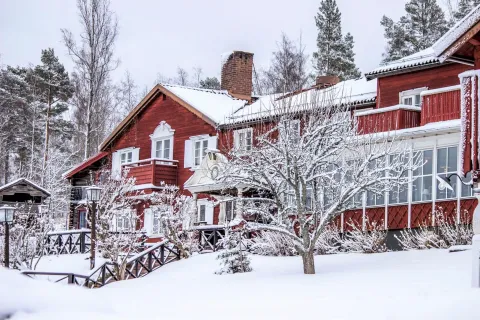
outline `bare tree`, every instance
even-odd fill
[[[113,123],[117,124],[126,117],[131,110],[136,106],[140,98],[137,89],[138,89],[133,79],[128,71],[126,71],[123,78],[120,82],[116,87],[114,101],[115,99],[116,112],[114,112]]]
[[[110,72],[116,68],[119,62],[114,59],[114,46],[118,33],[118,28],[117,21],[114,14],[110,9],[110,4],[109,0],[77,0],[77,4],[82,30],[80,41],[76,41],[74,36],[71,31],[62,28],[63,40],[75,65],[75,71],[77,75],[77,87],[80,83],[83,87],[78,94],[84,105],[85,119],[85,123],[79,124],[82,128],[84,143],[84,159],[88,158],[97,148],[91,144],[95,134],[93,126],[93,117],[97,113],[100,103],[99,99],[102,88],[105,89],[105,84],[108,80]]]
[[[135,178],[128,178],[125,171],[121,178],[117,180],[112,177],[109,171],[106,170],[102,172],[102,181],[99,185],[102,189],[102,195],[97,207],[97,240],[98,247],[104,257],[108,259],[113,263],[115,272],[119,279],[124,279],[128,260],[133,253],[137,253],[142,244],[142,231],[136,228],[140,218],[136,213],[135,206],[140,202],[136,199],[143,194],[135,189]]]
[[[261,76],[259,90],[264,94],[270,93],[293,92],[305,88],[311,78],[311,76],[307,70],[307,65],[308,55],[305,54],[305,48],[300,37],[300,41],[296,44],[288,38],[286,34],[282,33],[280,42],[277,43],[277,51],[273,52],[273,55],[269,69],[263,72]]]
[[[177,77],[175,80],[176,83],[183,86],[187,86],[188,84],[188,74],[186,70],[180,67],[178,67],[177,70]]]
[[[202,79],[203,71],[202,67],[198,66],[197,66],[193,68],[193,82],[194,80],[193,86],[198,87],[200,87]]]
[[[282,234],[291,239],[294,243],[296,250],[302,258],[304,274],[315,274],[314,254],[317,241],[338,216],[346,210],[358,207],[363,191],[381,195],[393,189],[403,187],[408,181],[407,169],[414,168],[417,160],[408,158],[409,150],[403,142],[383,134],[371,135],[358,135],[357,126],[344,102],[340,92],[332,88],[327,90],[311,91],[280,100],[272,101],[270,107],[265,107],[263,123],[257,126],[248,143],[248,137],[244,137],[245,143],[241,143],[230,151],[219,178],[227,190],[235,188],[244,188],[243,193],[252,195],[236,199],[238,211],[247,214],[247,220],[251,216],[260,216],[264,223],[246,222],[245,227],[253,231],[265,230]]]

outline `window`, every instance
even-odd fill
[[[392,190],[389,191],[389,197],[388,204],[397,204],[404,203],[408,202],[408,183],[403,184],[397,184],[393,186]],[[406,165],[407,163],[408,165],[409,157],[402,154],[401,159],[399,155],[389,155],[389,163],[396,162],[402,162]],[[398,178],[408,178],[408,171],[404,171]],[[398,173],[388,173],[394,175],[398,175]]]
[[[422,87],[424,88],[419,88],[400,92],[400,104],[415,106],[419,107],[421,104],[421,92],[429,89],[426,87]]]
[[[415,159],[414,163],[418,163],[416,161],[418,158],[419,163],[423,165],[413,171],[412,195],[412,202],[425,201],[432,200],[432,190],[433,168],[433,150],[426,150],[424,151],[419,151],[414,154]]]
[[[358,161],[352,160],[346,161],[346,163],[345,180],[347,184],[352,183],[353,175],[354,170],[355,172],[355,167],[358,166]],[[362,199],[363,195],[363,192],[358,192],[353,196],[351,206],[352,204],[352,208],[359,208],[363,207],[363,203]]]
[[[85,228],[87,228],[86,211],[79,211],[79,227],[80,229]]]
[[[204,204],[200,204],[199,207],[199,222],[206,222],[206,205]]]
[[[136,214],[135,211],[131,210],[124,210],[123,212],[121,211],[115,216],[116,224],[116,231],[119,232],[132,231],[135,227],[134,223],[135,221],[133,215]]]
[[[455,145],[455,147],[441,148],[437,149],[437,173],[439,177],[444,177],[448,174],[457,172],[457,155],[458,149]],[[452,179],[452,184],[453,190],[446,188],[440,191],[438,182],[437,184],[436,199],[445,199],[452,198],[456,197],[457,179]]]
[[[247,128],[243,129],[234,131],[234,144],[236,149],[241,152],[250,151],[252,147],[253,128]]]
[[[169,124],[162,120],[150,136],[151,142],[151,158],[171,160],[173,159],[173,145],[174,141],[173,139],[175,130],[173,130]]]
[[[129,151],[125,151],[121,152],[120,159],[121,165],[122,165],[134,162],[133,161],[133,151],[131,150]]]
[[[172,159],[171,146],[171,138],[166,138],[168,139],[156,140],[155,143],[155,158],[164,159]]]
[[[233,201],[229,201],[225,203],[225,217],[226,221],[231,221],[234,219],[235,215],[236,203]]]
[[[161,220],[160,213],[155,210],[153,213],[153,215],[152,220],[153,218],[152,225],[152,234],[160,234],[161,232]]]
[[[367,197],[366,201],[367,201],[366,205],[369,206],[373,206],[384,205],[385,201],[385,197],[384,193],[385,192],[379,191],[385,189],[379,185],[373,187],[376,189],[373,191],[367,191]],[[385,167],[385,160],[383,159],[377,159],[373,161],[372,161],[368,164],[370,172],[373,174],[374,171],[378,169],[384,169]],[[385,170],[379,171],[377,176],[382,177],[386,176],[385,175]]]
[[[196,167],[200,165],[202,161],[206,154],[206,152],[208,148],[208,140],[206,139],[204,140],[198,140],[194,142],[194,166]]]

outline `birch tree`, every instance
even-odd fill
[[[83,156],[85,160],[96,151],[97,146],[93,144],[94,137],[97,133],[95,130],[94,116],[98,113],[101,106],[101,92],[105,87],[108,81],[110,73],[117,67],[119,62],[114,59],[114,47],[116,39],[118,35],[118,27],[116,18],[114,14],[110,9],[110,0],[77,0],[77,6],[82,29],[79,42],[77,41],[71,31],[62,28],[63,41],[75,65],[75,72],[77,75],[77,87],[82,84],[82,88],[77,88],[77,95],[81,95],[78,99],[84,104],[85,122],[80,124],[83,138]]]
[[[264,230],[281,234],[292,240],[296,250],[302,258],[304,274],[315,274],[314,254],[316,242],[343,211],[361,206],[362,193],[369,192],[380,195],[396,188],[402,188],[408,181],[407,171],[416,165],[414,160],[408,158],[409,149],[399,140],[393,139],[386,134],[362,135],[357,134],[357,124],[352,120],[351,113],[341,97],[341,93],[332,88],[319,91],[312,90],[307,93],[272,102],[268,112],[264,112],[262,122],[253,133],[253,143],[246,148],[241,142],[237,148],[232,148],[228,155],[228,160],[218,179],[225,184],[226,191],[235,188],[244,188],[243,193],[246,197],[236,199],[237,204],[247,220],[244,224],[247,229],[254,231]],[[250,215],[260,216],[265,223],[248,222]]]

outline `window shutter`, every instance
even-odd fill
[[[121,167],[120,154],[119,152],[116,152],[112,153],[112,166],[111,170],[112,178],[118,180],[121,178]]]
[[[147,236],[149,236],[152,234],[153,224],[153,215],[152,210],[151,208],[147,208],[145,209],[144,210],[144,215],[143,219],[144,223],[144,228]]]
[[[192,140],[186,140],[185,143],[184,162],[184,168],[191,168],[193,165],[193,149]]]
[[[217,149],[217,142],[218,138],[217,136],[213,136],[208,138],[208,149],[213,150],[213,149]]]
[[[139,161],[139,152],[140,148],[134,148],[132,151],[132,162],[136,162]]]
[[[208,201],[206,205],[205,220],[207,223],[208,224],[213,224],[213,218],[214,208],[212,202]]]

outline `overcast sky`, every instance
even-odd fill
[[[111,0],[111,9],[117,14],[120,30],[116,46],[116,56],[121,60],[121,64],[112,77],[117,81],[126,70],[130,71],[135,81],[142,89],[146,86],[151,87],[158,73],[173,77],[178,66],[185,68],[191,75],[193,67],[199,66],[203,68],[204,76],[220,76],[220,55],[225,52],[239,50],[253,52],[256,68],[267,66],[282,31],[293,39],[298,39],[301,34],[308,53],[315,51],[317,31],[314,20],[320,0],[179,0],[172,1],[160,0]],[[78,35],[80,31],[75,0],[0,0],[0,62],[9,65],[39,64],[41,50],[52,46],[70,72],[73,66],[61,39],[61,28],[69,29]],[[404,12],[405,0],[336,0],[342,13],[343,33],[352,32],[355,42],[356,64],[365,73],[378,65],[385,45],[382,28],[379,23],[383,14],[398,19]]]

